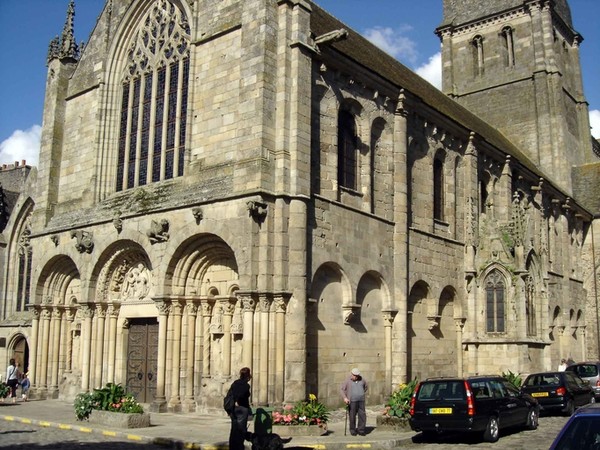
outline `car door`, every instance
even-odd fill
[[[499,423],[502,428],[514,425],[517,421],[514,414],[517,404],[514,400],[514,398],[510,396],[509,392],[505,384],[500,380],[490,380],[490,384],[496,404],[499,417]]]
[[[529,405],[528,403],[518,389],[508,381],[502,381],[506,390],[508,399],[507,403],[510,414],[513,420],[511,424],[520,425],[526,422],[529,409]]]
[[[590,390],[588,386],[577,376],[569,372],[565,372],[566,381],[568,385],[568,389],[573,393],[575,406],[578,407],[589,403],[590,399]]]

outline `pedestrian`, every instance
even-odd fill
[[[18,365],[15,361],[15,359],[11,357],[9,365],[6,372],[6,378],[7,382],[6,383],[10,389],[10,394],[13,403],[16,403],[16,393],[19,382],[20,375]]]
[[[30,381],[28,377],[28,372],[25,372],[21,381],[21,393],[22,401],[27,402],[28,400],[28,394],[30,387]]]
[[[246,438],[248,420],[251,412],[250,405],[250,387],[249,383],[251,379],[251,370],[247,367],[243,367],[239,373],[239,378],[232,383],[231,388],[235,404],[234,410],[230,413],[231,423],[231,427],[229,439],[229,450],[245,450],[244,442]]]
[[[561,372],[565,371],[567,367],[567,363],[566,359],[562,358],[560,363],[558,367],[558,371]]]
[[[341,394],[345,403],[349,409],[349,422],[350,434],[354,436],[359,435],[364,437],[366,430],[366,421],[365,398],[368,387],[366,380],[362,377],[358,368],[353,368],[348,377],[341,386]]]

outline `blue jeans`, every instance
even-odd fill
[[[229,450],[244,450],[244,443],[246,435],[249,414],[250,410],[248,408],[241,406],[236,406],[232,414],[230,414],[231,422],[231,427],[229,439]]]

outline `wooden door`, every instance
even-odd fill
[[[158,351],[158,323],[156,318],[137,318],[135,319],[130,319],[127,356],[127,373],[126,388],[129,393],[133,394],[140,403],[149,403],[154,400],[156,392],[156,382]]]

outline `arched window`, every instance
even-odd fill
[[[185,149],[188,89],[190,28],[184,13],[168,0],[158,0],[142,21],[127,54],[127,64],[122,79],[122,98],[119,133],[116,190],[121,191],[129,188],[176,177],[182,175]]]
[[[342,109],[339,113],[338,122],[338,182],[339,186],[354,190],[357,188],[357,161],[358,143],[355,118],[353,114],[346,110]]]
[[[473,56],[473,67],[475,76],[479,76],[483,74],[484,70],[484,61],[483,40],[483,36],[478,35],[473,38],[472,42]]]
[[[440,157],[436,157],[434,161],[433,168],[433,203],[434,219],[439,220],[444,220],[444,178],[443,163]]]
[[[505,332],[505,288],[504,279],[500,272],[496,270],[487,275],[485,286],[486,300],[486,328],[487,332]]]
[[[510,26],[505,26],[502,30],[501,34],[503,39],[503,44],[505,52],[505,63],[507,67],[513,67],[515,63],[514,47],[513,30]]]
[[[526,308],[527,330],[527,336],[536,336],[536,320],[535,297],[535,288],[533,278],[530,276],[528,276],[525,281]]]
[[[16,284],[17,290],[15,310],[18,311],[25,311],[27,306],[30,302],[31,281],[32,263],[32,248],[30,242],[31,227],[30,222],[30,216],[25,221],[24,225],[19,235],[17,253],[17,268],[18,268]]]

